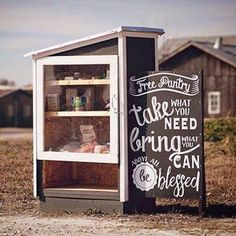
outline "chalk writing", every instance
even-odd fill
[[[188,75],[184,75],[169,73],[156,73],[138,78],[134,76],[129,79],[128,106],[128,118],[129,149],[130,169],[132,173],[133,191],[139,195],[138,191],[145,192],[147,196],[166,196],[180,198],[185,198],[191,195],[197,198],[199,196],[200,186],[202,155],[202,150],[201,145],[202,139],[201,106],[200,75],[196,73]]]
[[[159,91],[168,91],[176,93],[184,94],[188,96],[194,96],[199,93],[199,79],[198,75],[194,74],[190,77],[185,76],[177,74],[169,73],[156,73],[150,75],[138,78],[134,76],[130,77],[129,82],[129,91],[132,96],[140,96],[151,93]]]

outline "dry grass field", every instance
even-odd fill
[[[16,139],[11,140],[4,140],[0,141],[0,199],[0,212],[19,212],[31,210],[37,210],[37,200],[34,199],[32,193],[32,140]],[[209,206],[216,205],[220,206],[225,205],[225,207],[229,206],[233,209],[236,204],[236,157],[228,150],[227,145],[223,142],[205,142],[205,154],[206,158],[205,160],[206,178],[207,200],[207,205]]]
[[[236,231],[236,223],[235,219],[236,213],[236,158],[235,154],[229,144],[229,140],[225,139],[218,142],[205,142],[205,160],[206,178],[207,200],[207,217],[203,218],[190,214],[178,214],[184,212],[187,203],[191,206],[191,203],[186,202],[168,201],[160,201],[160,209],[165,209],[165,214],[160,210],[160,214],[146,216],[142,215],[127,216],[121,215],[108,215],[104,214],[100,217],[105,220],[113,220],[117,222],[132,222],[135,224],[142,225],[146,222],[145,227],[152,229],[157,228],[164,230],[171,229],[181,230],[182,233],[201,233],[203,229],[212,230],[211,232],[227,232],[227,235],[233,235]],[[0,216],[6,216],[13,217],[27,214],[45,217],[45,213],[40,213],[38,204],[38,200],[33,198],[32,189],[32,140],[28,139],[11,139],[9,140],[0,140]],[[68,215],[68,213],[61,214],[53,213],[49,217],[76,217],[76,214]],[[192,204],[196,209],[196,203]],[[187,213],[192,212],[187,210]],[[78,217],[84,217],[83,215]]]
[[[11,140],[6,140],[0,141],[0,199],[0,213],[16,213],[29,210],[36,209],[37,201],[33,197],[32,175],[33,171],[32,166],[32,141],[28,140],[20,139],[21,140],[15,139]]]

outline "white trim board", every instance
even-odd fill
[[[57,160],[80,161],[85,162],[118,163],[118,111],[118,84],[118,73],[117,68],[118,60],[118,56],[113,55],[111,56],[75,56],[53,57],[48,57],[37,60],[37,107],[37,142],[36,151],[38,156],[37,157],[38,160]],[[90,155],[82,153],[80,158],[80,154],[76,153],[58,152],[51,152],[44,151],[44,116],[46,115],[44,111],[44,94],[43,65],[53,65],[55,64],[60,65],[85,65],[106,64],[110,65],[110,91],[111,105],[109,113],[105,111],[103,112],[92,113],[80,112],[75,112],[75,114],[84,116],[86,113],[86,116],[90,115],[93,117],[104,113],[106,116],[110,115],[110,144],[111,148],[109,156],[111,157],[111,160],[104,158],[105,153],[101,155],[97,154]],[[74,112],[55,112],[55,114],[64,114],[64,116],[73,116]]]
[[[37,94],[36,84],[37,78],[36,72],[37,70],[37,64],[35,60],[32,61],[33,79],[33,193],[34,197],[37,197],[37,147],[36,149],[37,143],[37,121],[36,117],[37,111],[37,100],[36,102]]]
[[[98,163],[118,164],[118,159],[117,155],[110,154],[106,154],[88,153],[80,153],[64,152],[60,152],[48,151],[46,152],[40,152],[38,158],[36,159],[41,160],[60,161],[79,162]]]
[[[119,129],[120,141],[120,201],[123,202],[128,201],[128,155],[127,134],[127,98],[126,94],[127,88],[127,71],[126,50],[126,37],[124,37],[120,36],[118,40],[118,45],[119,45],[118,49],[119,53],[119,94],[120,102],[119,100],[120,112],[120,125]]]

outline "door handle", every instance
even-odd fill
[[[111,107],[113,108],[114,112],[114,113],[118,113],[118,111],[117,106],[116,108],[114,104],[115,100],[117,100],[116,96],[114,93],[111,100]]]

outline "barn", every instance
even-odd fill
[[[201,40],[192,40],[182,43],[178,42],[177,46],[174,50],[163,53],[166,46],[162,47],[162,57],[159,62],[159,69],[166,71],[176,71],[203,70],[204,102],[204,116],[211,118],[236,116],[236,41],[236,37],[227,38],[217,37],[214,41],[201,38]]]
[[[25,91],[21,89],[4,89],[0,90],[0,127],[32,127],[33,114],[32,111],[32,94],[29,92]]]

